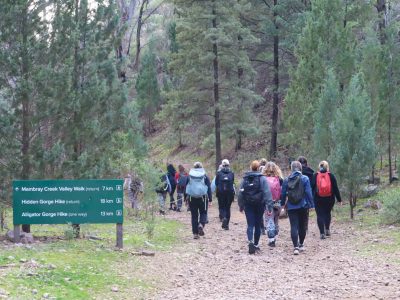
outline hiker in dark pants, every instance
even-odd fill
[[[188,181],[188,174],[183,166],[184,165],[179,165],[178,168],[179,172],[175,175],[177,195],[177,212],[181,212],[182,207],[184,199],[185,199],[186,186]]]
[[[204,236],[204,228],[207,221],[207,216],[208,204],[212,202],[211,184],[209,179],[201,163],[197,161],[194,165],[193,169],[190,170],[189,175],[188,182],[186,186],[186,192],[187,196],[191,213],[192,229],[194,239],[198,239],[200,236]]]
[[[273,206],[272,196],[268,184],[266,177],[264,176],[258,171],[260,166],[258,161],[253,161],[250,167],[251,171],[246,173],[241,183],[238,197],[238,201],[240,212],[245,212],[247,224],[247,228],[248,248],[249,254],[254,254],[255,252],[260,250],[259,243],[261,232],[261,220],[262,222],[264,212],[267,211],[268,216],[272,214]]]
[[[315,203],[315,207],[317,216],[317,222],[320,233],[320,238],[323,239],[331,235],[330,230],[331,216],[331,212],[334,206],[335,205],[335,197],[341,206],[342,201],[336,178],[333,174],[329,172],[329,165],[327,161],[321,161],[319,165],[319,172],[314,175],[311,182]]]
[[[288,212],[291,229],[291,237],[294,248],[294,255],[297,255],[304,250],[304,241],[306,236],[307,218],[307,211],[312,208],[314,208],[314,204],[312,194],[310,182],[307,176],[301,174],[302,168],[301,162],[296,161],[291,162],[291,169],[292,173],[289,177],[285,179],[282,186],[281,205],[286,207]]]
[[[217,173],[215,181],[217,198],[218,198],[220,212],[222,219],[222,228],[229,231],[229,225],[231,213],[231,205],[234,200],[235,191],[234,186],[234,174],[231,170],[229,166],[229,162],[226,158],[222,162],[222,166],[221,170]]]
[[[308,162],[306,158],[303,156],[299,156],[297,160],[301,163],[302,167],[302,174],[308,177],[311,184],[314,173],[314,170],[308,166]],[[305,222],[306,222],[306,231],[308,231],[309,215],[309,210],[307,210],[307,218]]]
[[[177,207],[175,202],[174,195],[176,188],[176,179],[175,181],[176,170],[172,164],[168,164],[167,167],[167,174],[170,185],[170,189],[168,193],[170,198],[170,205],[169,209],[172,210],[176,210]]]

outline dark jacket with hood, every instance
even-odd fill
[[[317,175],[320,173],[315,173],[312,178],[311,185],[315,201],[334,201],[336,196],[337,201],[340,202],[342,201],[341,197],[336,178],[333,174],[329,172],[330,179],[331,181],[332,191],[332,195],[328,197],[322,197],[318,196],[317,189]],[[321,170],[321,173],[325,173],[328,171],[324,170]]]
[[[169,192],[174,192],[176,188],[176,181],[175,179],[176,171],[173,165],[172,164],[168,164],[167,167],[167,174],[171,187],[171,191]]]
[[[246,172],[244,178],[251,176],[259,176],[260,178],[260,187],[263,193],[263,205],[265,205],[265,209],[272,213],[273,207],[273,201],[272,196],[266,177],[261,174],[260,172],[256,171],[249,171],[251,172]],[[244,180],[241,181],[240,188],[238,198],[238,204],[241,211],[244,209],[245,204],[245,200],[243,196],[243,188]]]
[[[302,174],[308,177],[311,183],[314,174],[314,170],[307,166],[302,165]]]
[[[223,167],[219,172],[218,170],[215,180],[216,190],[217,196],[219,195],[221,191],[218,190],[219,185],[220,187],[220,182],[223,180],[224,176],[230,176],[232,181],[232,187],[229,187],[229,192],[233,194],[235,190],[234,187],[234,174],[229,167]]]

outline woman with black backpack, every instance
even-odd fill
[[[246,216],[247,226],[248,250],[250,255],[255,253],[255,252],[260,250],[259,243],[261,232],[261,224],[264,212],[268,210],[267,214],[271,215],[273,208],[273,201],[266,177],[259,172],[260,165],[258,161],[253,161],[250,166],[251,171],[246,173],[240,186],[240,189],[238,197],[238,201],[240,212],[244,212]]]
[[[312,194],[310,182],[308,177],[302,174],[302,164],[298,161],[293,161],[291,164],[291,170],[292,172],[290,176],[284,180],[282,187],[281,201],[281,205],[287,208],[291,230],[291,237],[294,248],[294,255],[297,255],[304,250],[304,241],[306,236],[306,232],[308,219],[308,210],[314,208],[314,204]]]
[[[314,174],[311,183],[312,188],[315,201],[315,206],[317,217],[317,223],[319,228],[320,234],[320,238],[323,239],[331,235],[330,230],[331,216],[331,212],[334,206],[335,202],[335,197],[341,205],[342,201],[336,178],[333,174],[329,172],[329,165],[327,161],[321,161],[319,165],[319,172]]]

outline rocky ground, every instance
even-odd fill
[[[297,256],[293,256],[293,248],[290,241],[288,219],[281,220],[281,232],[278,238],[276,248],[268,248],[266,236],[262,236],[261,253],[256,255],[249,255],[246,241],[245,230],[246,226],[245,217],[237,211],[235,202],[229,231],[222,230],[215,206],[211,207],[209,215],[210,222],[205,229],[205,236],[198,240],[193,240],[190,230],[190,216],[189,212],[169,213],[167,217],[179,220],[187,230],[183,244],[169,252],[156,256],[150,264],[159,266],[151,270],[164,274],[164,281],[156,294],[151,295],[151,299],[400,299],[400,265],[393,262],[393,257],[381,257],[378,253],[375,258],[362,254],[365,247],[371,247],[379,241],[351,229],[348,224],[332,223],[332,237],[325,240],[320,240],[314,216],[311,218],[308,235],[305,242],[306,251]],[[391,254],[399,258],[399,251]]]

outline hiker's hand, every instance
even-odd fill
[[[337,203],[340,205],[338,206],[343,206],[343,202],[341,201]]]
[[[243,210],[245,209],[241,208],[239,209],[240,213],[243,213],[245,211]]]
[[[271,216],[272,215],[272,211],[267,211],[266,214],[267,216]]]

